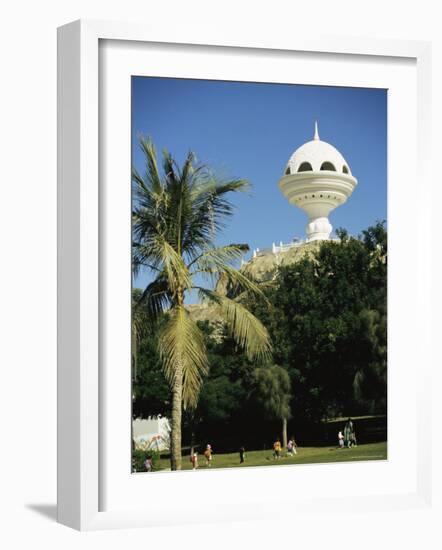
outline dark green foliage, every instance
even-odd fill
[[[216,443],[217,449],[236,450],[234,441],[238,440],[237,446],[239,447],[243,426],[244,413],[248,414],[251,410],[249,399],[253,385],[253,376],[254,366],[240,350],[231,337],[224,331],[220,338],[213,339],[213,328],[207,322],[198,324],[206,336],[210,368],[208,376],[204,382],[198,405],[194,415],[190,422],[198,441]]]
[[[147,418],[148,416],[161,414],[167,416],[170,411],[170,392],[162,370],[162,364],[158,352],[157,340],[156,335],[152,327],[144,333],[139,344],[137,356],[137,378],[133,380],[132,389],[133,399],[132,414],[134,418]]]

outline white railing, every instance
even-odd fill
[[[293,248],[303,245],[306,241],[300,239],[298,240],[287,243],[280,242],[279,245],[273,243],[271,248],[261,249],[257,248],[253,250],[252,256],[253,258],[264,255],[272,253],[272,254],[276,254],[285,252]]]
[[[279,245],[273,243],[271,248],[267,248],[263,249],[257,248],[253,250],[252,255],[252,259],[260,256],[271,254],[276,254],[283,253],[293,248],[301,246],[305,244],[310,241],[303,239],[296,239],[291,242],[287,243],[280,242]],[[329,239],[330,241],[339,242],[339,238],[333,237]],[[241,267],[247,262],[243,260],[241,262]]]

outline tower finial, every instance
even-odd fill
[[[312,139],[316,140],[320,140],[318,129],[318,123],[319,122],[315,121],[315,125],[314,138]]]

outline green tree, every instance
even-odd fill
[[[162,364],[158,351],[158,337],[150,320],[148,320],[148,330],[145,330],[139,344],[137,358],[137,378],[133,379],[132,390],[132,412],[133,418],[145,418],[160,415],[170,417],[170,393],[168,385],[163,373]]]
[[[289,375],[285,369],[277,365],[258,367],[254,372],[255,390],[257,399],[261,404],[264,410],[272,417],[282,422],[282,444],[285,449],[287,446],[287,420],[290,416],[291,383]]]
[[[341,414],[372,413],[386,413],[387,364],[387,236],[383,223],[379,222],[362,233],[359,238],[349,237],[345,231],[340,231],[341,242],[324,242],[313,255],[294,264],[281,267],[267,293],[271,307],[264,307],[259,297],[249,301],[249,306],[255,314],[264,321],[272,337],[274,361],[286,369],[290,376],[293,393],[291,404],[292,414],[305,424],[318,422],[324,418]]]
[[[142,292],[140,289],[133,289],[132,296],[132,322],[131,326],[132,330],[132,339],[131,343],[132,359],[132,378],[133,382],[137,382],[138,372],[138,358],[140,345],[143,338],[146,335],[149,328],[149,315],[144,306],[140,301],[140,299]]]
[[[158,347],[164,374],[171,391],[171,470],[181,469],[182,408],[196,408],[202,382],[208,371],[208,362],[203,334],[186,309],[185,298],[189,292],[196,291],[202,300],[207,300],[217,308],[235,341],[244,348],[248,357],[259,360],[268,358],[271,349],[269,336],[265,327],[239,300],[229,298],[203,285],[201,279],[213,283],[222,275],[246,293],[262,294],[260,288],[233,265],[249,247],[240,243],[217,247],[214,242],[234,210],[226,195],[247,189],[248,183],[243,180],[220,181],[206,166],[197,163],[193,153],[189,153],[181,169],[167,150],[163,152],[162,173],[158,165],[156,152],[152,140],[141,138],[140,144],[145,160],[145,171],[143,175],[133,168],[132,177],[134,197],[133,218],[133,270],[135,275],[142,269],[151,272],[152,279],[139,298],[154,319],[166,311],[166,321],[160,325],[158,333]]]

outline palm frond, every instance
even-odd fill
[[[268,360],[271,356],[272,349],[269,335],[267,330],[260,320],[255,317],[247,308],[240,303],[210,290],[198,286],[198,291],[201,298],[208,300],[216,305],[221,316],[225,320],[227,328],[237,344],[241,346],[245,351],[248,358],[252,360],[257,359],[263,361]]]
[[[184,291],[191,287],[192,281],[187,267],[182,257],[166,239],[158,239],[157,242],[158,249],[157,250],[158,255],[161,259],[164,271],[168,281],[170,291],[173,295],[180,287]]]
[[[162,273],[163,278],[167,280],[170,294],[174,294],[180,287],[184,291],[188,289],[191,285],[191,276],[183,258],[165,238],[159,235],[152,238],[150,240],[146,239],[144,243],[138,245],[133,247],[134,263],[143,264],[150,260],[149,267]]]
[[[259,281],[259,288],[262,292],[261,296],[263,297],[267,307],[273,307],[267,296],[265,292],[276,287],[276,281],[273,279],[266,281]],[[241,302],[245,300],[250,297],[252,293],[247,290],[235,289],[234,296],[236,301]],[[247,276],[247,271],[242,272]]]
[[[233,214],[234,206],[225,196],[228,192],[242,191],[250,187],[246,180],[233,180],[225,182],[219,182],[203,165],[199,165],[192,174],[192,181],[188,190],[189,207],[188,212],[188,221],[185,232],[183,232],[183,250],[193,259],[199,254],[200,250],[214,245],[214,241],[217,233],[224,229],[227,218]]]
[[[212,196],[221,197],[226,194],[232,192],[245,192],[250,190],[250,183],[244,179],[234,179],[225,181],[221,181],[206,169],[204,180],[194,191],[195,200],[202,197]]]
[[[181,372],[183,387],[183,403],[185,408],[195,408],[203,380],[208,371],[207,355],[203,335],[197,325],[191,318],[184,306],[176,306],[170,310],[167,321],[161,329],[159,335],[159,352],[162,359],[164,373],[169,385],[174,386],[176,374]]]
[[[253,295],[262,297],[265,301],[267,299],[260,285],[252,279],[250,275],[249,276],[237,269],[228,265],[224,265],[220,270],[221,273],[224,273],[228,280],[232,285],[235,293],[246,292]]]
[[[190,150],[183,165],[183,167],[180,173],[180,179],[183,181],[189,181],[192,177],[195,172],[195,168],[199,168],[195,166],[196,157],[195,154],[191,151]]]
[[[167,280],[161,275],[156,279],[148,284],[133,305],[133,318],[137,315],[138,309],[144,311],[150,318],[151,323],[157,320],[160,315],[170,307],[171,301]]]
[[[159,171],[157,161],[157,155],[155,147],[152,140],[149,138],[145,138],[141,137],[139,141],[141,150],[143,151],[145,157],[146,163],[145,182],[141,177],[137,180],[144,188],[148,188],[147,182],[150,185],[151,190],[155,193],[160,193],[162,189],[161,177]]]
[[[243,253],[249,249],[248,245],[244,244],[233,244],[231,245],[209,249],[193,260],[188,266],[188,268],[195,266],[195,270],[191,272],[192,276],[198,274],[208,275],[213,280],[217,277],[223,277],[227,282],[231,284],[235,294],[251,294],[262,297],[266,299],[262,289],[253,279],[251,273],[246,273],[228,264],[241,258]]]
[[[246,244],[231,244],[214,248],[210,248],[204,251],[198,256],[191,261],[188,265],[188,269],[195,264],[196,269],[204,269],[208,267],[213,267],[218,268],[219,266],[242,258],[243,254],[249,250],[249,246]]]

